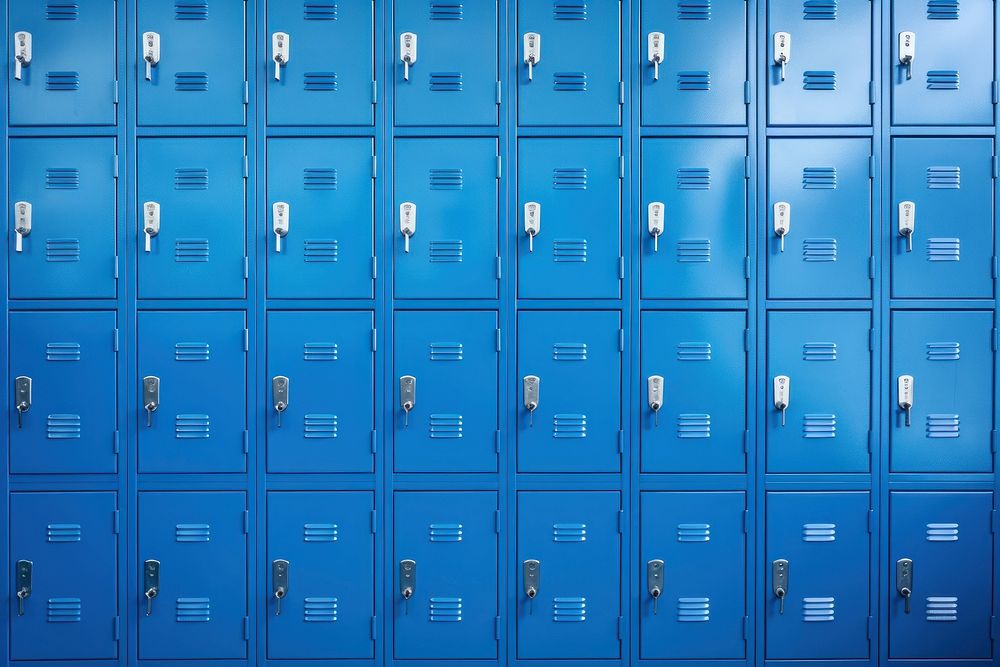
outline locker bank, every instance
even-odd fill
[[[7,0],[3,117],[6,244],[0,255],[0,370],[6,446],[0,461],[0,663],[14,667],[427,667],[442,665],[489,667],[975,667],[998,664],[997,377],[997,4],[992,0]]]

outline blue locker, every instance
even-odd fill
[[[82,312],[14,312],[9,314],[10,330],[10,410],[7,414],[11,473],[111,473],[116,471],[119,436],[116,414],[117,400],[117,361],[118,333],[115,313],[104,311]],[[18,414],[17,378],[31,378],[29,406]]]
[[[871,394],[871,319],[869,313],[860,311],[803,312],[772,312],[768,314],[768,362],[766,418],[767,470],[772,473],[844,473],[868,471],[870,462]],[[787,378],[787,408],[781,411],[776,403],[775,386],[781,377]]]
[[[267,371],[265,383],[269,394],[262,407],[267,416],[267,470],[274,473],[341,472],[372,472],[375,431],[374,380],[374,324],[372,311],[270,311],[267,315]],[[275,393],[274,378],[287,378],[285,405],[279,414],[276,406],[282,398]]]
[[[138,659],[144,660],[197,659],[246,659],[246,634],[249,621],[247,613],[247,532],[249,524],[245,493],[234,491],[142,492],[138,493],[138,553],[137,574]],[[151,561],[158,561],[159,574],[154,582],[145,575]],[[151,583],[156,583],[157,594],[148,602],[146,594]]]
[[[641,4],[641,33],[635,47],[641,74],[641,115],[643,125],[746,125],[750,91],[746,52],[748,3],[728,2],[661,2],[654,0],[643,0]],[[662,48],[650,48],[652,39],[662,40]]]
[[[172,2],[161,0],[136,0],[137,62],[135,66],[138,125],[243,125],[245,121],[245,106],[250,99],[246,73],[245,35],[246,0],[179,0]],[[160,58],[146,69],[147,33],[158,35]]]
[[[531,138],[519,141],[518,174],[518,223],[515,227],[518,243],[518,293],[520,298],[619,298],[623,273],[623,262],[621,240],[621,173],[620,142],[613,138],[551,139]],[[529,226],[538,233],[528,233]]]
[[[451,660],[496,659],[498,651],[497,624],[499,620],[497,584],[499,518],[496,493],[491,491],[397,492],[394,497],[393,563],[387,564],[394,572],[391,594],[394,630],[393,655],[396,659]]]
[[[746,378],[748,330],[746,314],[741,311],[715,312],[684,311],[670,312],[645,311],[641,316],[641,373],[636,395],[641,398],[641,472],[713,472],[744,472],[749,435],[746,416],[747,396]],[[662,377],[662,403],[650,392],[650,378]]]
[[[636,566],[639,577],[640,654],[643,659],[719,660],[744,658],[747,648],[744,625],[747,616],[746,583],[746,502],[743,492],[689,492],[640,492],[640,558]],[[658,582],[655,574],[656,560],[661,574]]]
[[[870,140],[846,138],[818,139],[795,138],[791,139],[770,139],[768,146],[768,223],[764,232],[768,241],[768,297],[773,298],[867,298],[871,296],[874,261],[872,250],[872,198],[870,160],[872,153]],[[783,218],[785,234],[778,233]]]
[[[10,654],[11,660],[67,660],[74,664],[82,660],[118,658],[118,640],[115,629],[119,623],[117,572],[118,512],[115,492],[18,492],[10,494],[10,571],[11,593],[8,599]],[[28,561],[30,566],[30,595],[23,600],[23,615],[18,614],[18,593],[26,583],[19,574],[21,561]]]
[[[897,125],[992,125],[994,121],[995,86],[993,65],[994,59],[994,3],[985,0],[892,0],[892,25],[889,41],[891,46],[892,122]],[[912,33],[915,41],[909,67],[901,61],[900,47],[904,32]]]
[[[440,2],[428,3],[424,0],[398,0],[393,6],[395,34],[393,44],[394,117],[396,126],[419,125],[474,126],[497,125],[500,100],[498,48],[498,6],[496,0],[483,0],[468,3]],[[404,35],[415,35],[416,58],[409,64],[404,61]]]
[[[245,314],[241,311],[187,312],[165,311],[145,311],[138,314],[137,338],[138,360],[137,396],[138,464],[140,473],[178,473],[245,472],[248,447],[246,408],[246,352],[247,335]],[[147,378],[157,378],[158,384],[156,408],[150,412],[145,407],[150,398],[146,393]]]
[[[621,350],[623,338],[620,313],[616,311],[570,311],[556,312],[522,311],[518,313],[517,436],[518,472],[616,472],[620,470],[623,435],[621,419]],[[531,397],[524,394],[530,377],[536,377],[534,408],[530,409]]]
[[[517,0],[518,29],[516,59],[518,94],[518,121],[520,125],[616,126],[620,124],[620,110],[623,99],[620,44],[621,18],[621,0],[592,0],[585,2],[570,0],[556,0],[552,3],[535,0]],[[535,63],[529,68],[528,60],[533,56]]]
[[[9,296],[13,299],[110,298],[116,296],[117,276],[117,160],[115,139],[110,138],[13,138],[9,140],[9,186],[8,237]],[[22,219],[27,216],[30,220],[26,235],[14,231],[25,226]],[[18,236],[21,241],[21,249],[16,248]]]
[[[993,171],[995,167],[993,141],[989,138],[897,138],[893,140],[891,245],[892,249],[892,296],[896,298],[992,298],[994,293]],[[900,232],[910,220],[912,233],[908,238]]]
[[[897,472],[993,472],[993,386],[994,346],[993,312],[987,311],[897,312],[892,313],[891,348],[890,452],[892,471]],[[911,401],[900,396],[900,384],[908,381]],[[907,402],[913,404],[908,411],[901,406]]]
[[[991,659],[993,655],[991,629],[993,578],[993,500],[991,492],[922,492],[894,492],[890,494],[890,555],[884,571],[883,603],[888,613],[889,658],[894,659],[929,660]],[[906,613],[906,599],[902,596],[898,576],[903,566],[902,559],[908,559],[911,577],[910,613]]]
[[[395,298],[497,298],[499,274],[498,228],[499,194],[499,162],[497,142],[494,138],[411,139],[395,141],[393,225],[392,223]]]
[[[267,562],[263,565],[268,574],[268,583],[262,599],[266,599],[267,657],[273,659],[372,659],[375,652],[372,629],[374,614],[374,552],[373,493],[366,491],[283,491],[267,493]],[[287,560],[287,582],[279,608],[275,594],[282,582],[274,577],[277,560]]]
[[[867,659],[871,650],[868,630],[872,627],[870,597],[870,501],[868,492],[767,492],[766,497],[766,554],[763,569],[765,573],[765,657],[772,660]],[[784,560],[784,582],[775,576],[780,560]],[[784,600],[778,597],[779,587],[784,589]]]
[[[374,147],[370,138],[271,138],[267,143],[267,205],[258,237],[267,249],[267,294],[271,298],[372,298],[376,271],[374,247]],[[278,238],[275,231],[276,206],[285,204],[286,234]]]
[[[20,79],[11,74],[8,80],[9,98],[9,124],[15,125],[113,125],[116,121],[117,84],[115,39],[116,35],[116,4],[114,0],[76,0],[72,2],[12,2],[8,4],[10,71],[14,72],[21,35],[25,33],[31,38],[31,61],[22,68]]]
[[[393,410],[394,414],[394,470],[398,472],[496,472],[498,463],[499,440],[498,391],[499,333],[497,313],[493,311],[396,311],[395,316],[394,353],[395,373]],[[416,379],[412,389],[404,390],[404,384],[407,377]]]
[[[138,298],[240,298],[244,297],[247,274],[245,193],[246,163],[244,141],[239,138],[142,138],[138,140],[137,211]],[[157,220],[156,234],[147,234],[152,216]]]
[[[517,592],[517,658],[524,659],[617,659],[621,656],[620,632],[621,614],[621,526],[620,493],[607,491],[561,492],[534,491],[517,493]],[[526,580],[525,573],[532,565],[525,561],[535,561],[536,580]],[[528,590],[533,587],[535,597],[528,597]]]
[[[376,89],[374,67],[374,4],[369,2],[290,2],[286,0],[267,0],[266,48],[267,68],[267,124],[272,125],[372,125],[376,100]],[[275,33],[286,33],[288,57],[275,72]]]
[[[871,125],[874,99],[872,68],[872,14],[875,4],[870,2],[837,2],[833,0],[768,0],[768,31],[765,60],[768,90],[768,123],[772,125]],[[784,67],[778,62],[783,55],[787,58]]]
[[[642,297],[649,298],[745,298],[749,273],[747,234],[748,163],[746,141],[741,138],[658,138],[642,140],[642,203],[639,216],[638,232],[641,239]],[[656,223],[662,217],[662,227]]]

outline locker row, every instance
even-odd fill
[[[461,3],[395,0],[390,9],[370,0],[267,1],[261,28],[255,31],[254,3],[243,0],[140,0],[126,19],[113,0],[79,0],[75,3],[19,2],[10,4],[8,62],[10,125],[114,125],[120,96],[133,96],[139,126],[245,125],[252,89],[264,87],[268,125],[375,125],[376,107],[392,88],[394,121],[397,126],[498,126],[505,81],[517,92],[517,120],[521,125],[616,126],[621,124],[627,80],[638,89],[641,121],[647,125],[744,126],[751,116],[751,80],[763,76],[769,124],[870,126],[883,75],[888,81],[894,125],[992,125],[995,105],[993,2],[985,0],[892,0],[889,23],[882,30],[887,46],[873,51],[873,18],[880,24],[880,3],[825,0],[769,0],[757,19],[749,2],[635,0],[638,27],[624,26],[621,0],[521,0],[508,6],[492,1]],[[758,21],[764,33],[747,43]]]
[[[383,233],[391,238],[393,293],[399,299],[495,299],[499,296],[504,249],[516,252],[517,295],[523,299],[616,299],[622,296],[627,249],[636,245],[642,298],[744,299],[753,273],[748,228],[766,248],[767,297],[775,299],[869,299],[879,272],[872,237],[882,233],[891,250],[891,296],[899,298],[994,298],[995,265],[993,189],[997,166],[993,138],[894,138],[892,145],[891,219],[879,223],[872,182],[877,171],[870,138],[773,138],[768,141],[766,217],[758,221],[749,207],[751,167],[745,138],[647,138],[641,142],[640,209],[622,223],[625,170],[620,141],[613,138],[526,138],[517,143],[517,208],[503,221],[501,152],[494,138],[398,138],[393,145],[392,209],[383,212],[375,199],[378,172],[371,138],[273,138],[266,141],[266,204],[255,222],[247,220],[248,159],[243,138],[139,138],[136,161],[137,210],[120,212],[116,140],[109,138],[14,138],[10,140],[9,295],[12,299],[112,298],[118,293],[120,243],[135,244],[139,299],[245,298],[251,247],[266,264],[266,295],[271,298],[373,298]]]
[[[622,367],[625,334],[620,311],[522,311],[517,315],[516,376],[505,378],[501,353],[502,332],[496,311],[396,311],[393,316],[392,363],[384,380],[390,405],[379,403],[373,311],[269,311],[266,317],[266,368],[258,379],[248,378],[248,329],[244,311],[140,311],[137,317],[135,378],[121,376],[115,312],[10,312],[10,472],[15,473],[115,473],[122,442],[135,443],[139,473],[245,473],[251,444],[248,424],[263,416],[267,427],[258,439],[269,472],[372,472],[378,443],[392,444],[392,470],[411,473],[497,472],[500,453],[516,447],[519,473],[620,472],[626,431],[631,430],[643,473],[743,473],[752,439],[748,419],[757,382],[767,397],[756,418],[767,426],[760,447],[768,473],[866,473],[880,446],[875,420],[888,422],[891,472],[991,473],[994,465],[994,352],[997,334],[992,310],[894,311],[891,320],[890,403],[879,408],[871,377],[878,341],[869,311],[772,311],[767,315],[766,367],[756,382],[746,373],[752,346],[745,311],[643,311],[640,320],[640,375],[629,392],[633,405],[622,404],[628,381]],[[119,389],[135,394],[134,433],[123,435],[125,413]],[[515,433],[508,433],[502,423],[516,414]],[[379,432],[391,414],[392,433]]]

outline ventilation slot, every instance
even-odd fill
[[[175,439],[208,439],[210,436],[210,419],[208,415],[202,414],[180,414],[175,416]]]
[[[81,612],[82,604],[80,598],[70,597],[59,597],[47,599],[47,621],[51,623],[72,623],[81,621]]]
[[[55,91],[71,91],[78,90],[80,86],[80,80],[79,73],[74,71],[50,71],[46,73],[46,90]]]
[[[833,414],[805,414],[803,417],[803,438],[810,439],[823,439],[836,437],[836,416]]]
[[[677,360],[682,361],[710,361],[712,358],[712,345],[708,342],[680,342],[676,347]]]
[[[429,420],[429,437],[432,439],[459,439],[463,437],[463,418],[461,414],[431,414]]]
[[[303,620],[306,622],[336,622],[338,618],[338,598],[334,597],[306,597],[304,600],[304,613]]]
[[[79,170],[75,168],[47,168],[45,174],[45,185],[46,189],[79,189],[80,183]]]
[[[452,3],[430,2],[430,20],[463,20],[464,9],[462,3]]]
[[[80,542],[82,538],[82,530],[81,525],[77,524],[60,523],[58,524],[47,524],[47,541],[51,543],[59,543]]]
[[[586,2],[575,2],[567,0],[556,0],[553,4],[553,18],[556,20],[587,20],[588,16],[588,10]]]
[[[708,91],[711,87],[711,76],[709,71],[679,71],[677,75],[677,89],[681,91]]]
[[[81,347],[79,343],[63,342],[55,342],[46,344],[46,361],[66,362],[81,361]]]
[[[930,542],[957,542],[959,539],[959,524],[955,523],[930,523],[926,525],[926,540]]]
[[[431,597],[429,601],[429,620],[432,622],[462,622],[462,597]]]
[[[46,261],[51,262],[76,262],[80,261],[80,242],[78,239],[60,238],[53,238],[51,239],[46,239]]]
[[[333,342],[306,342],[303,347],[303,357],[304,361],[334,361],[338,360],[339,350],[338,344]]]
[[[303,251],[304,261],[308,263],[330,263],[337,262],[339,258],[339,242],[335,239],[306,239],[304,242]]]
[[[328,21],[337,20],[338,16],[338,11],[337,4],[333,2],[325,2],[314,0],[304,2],[304,20],[313,20]]]
[[[930,361],[954,361],[960,359],[960,346],[958,342],[931,342],[926,344],[926,358]]]
[[[559,439],[582,438],[586,438],[586,424],[587,422],[586,415],[580,414],[557,414],[553,416],[553,437]]]
[[[433,523],[428,526],[429,541],[434,542],[461,542],[463,539],[463,524],[459,523]]]
[[[711,262],[711,243],[710,239],[680,239],[676,245],[676,251],[677,261],[683,263]]]
[[[837,10],[838,8],[836,0],[806,0],[803,4],[803,18],[806,20],[835,20],[837,17]]]
[[[464,347],[462,343],[454,342],[439,342],[435,343],[431,343],[429,347],[430,361],[462,361],[464,357]]]
[[[308,92],[335,92],[338,86],[337,81],[337,74],[334,72],[306,72],[303,77],[304,83],[304,90]]]
[[[181,362],[196,361],[208,361],[210,358],[210,345],[207,343],[200,343],[196,342],[184,343],[180,342],[175,344],[175,361]]]
[[[926,419],[926,437],[934,439],[939,438],[960,438],[960,416],[956,414],[929,414]]]
[[[429,89],[433,92],[461,92],[463,88],[463,76],[461,72],[431,72],[429,75]]]
[[[338,186],[338,173],[336,169],[328,168],[307,168],[303,170],[303,186],[305,190],[336,190]]]
[[[927,82],[926,87],[930,90],[958,90],[960,81],[959,72],[956,70],[932,70],[927,72]]]
[[[803,89],[808,90],[835,90],[836,86],[836,75],[834,71],[810,71],[804,71],[803,78]]]
[[[710,541],[711,531],[710,524],[700,523],[687,523],[677,525],[677,542],[697,543]]]
[[[47,439],[53,440],[74,439],[79,439],[81,436],[81,416],[73,414],[50,414],[47,418]]]
[[[338,525],[331,523],[308,523],[303,525],[303,539],[305,542],[328,543],[337,541],[339,534]]]
[[[330,414],[310,413],[303,416],[303,437],[307,439],[333,439],[337,437],[338,433],[338,415]]]
[[[837,171],[835,167],[805,167],[803,170],[802,181],[803,189],[837,189]]]
[[[209,542],[211,533],[209,524],[177,524],[175,527],[175,540],[180,543],[191,542]]]
[[[677,17],[681,20],[709,20],[711,17],[711,0],[680,0],[677,5]]]
[[[802,620],[805,622],[831,622],[835,620],[835,599],[832,597],[807,597],[803,599],[803,615]]]
[[[175,74],[175,90],[181,92],[203,92],[208,90],[208,85],[209,81],[207,72],[179,72]]]
[[[930,20],[957,20],[959,17],[959,0],[929,0],[927,4],[927,18]]]
[[[47,2],[45,20],[65,21],[72,20],[77,20],[79,16],[79,7],[76,3],[56,2]]]
[[[461,263],[463,260],[463,240],[431,240],[429,246],[429,261],[433,263]]]
[[[711,419],[709,414],[680,414],[677,418],[677,437],[680,439],[703,439],[711,437]]]
[[[553,346],[553,360],[558,361],[583,361],[588,359],[588,347],[586,343],[555,343]]]
[[[684,598],[678,598],[677,617],[678,622],[708,622],[710,619],[710,599],[706,597],[688,597]]]
[[[709,168],[679,168],[676,172],[676,185],[678,190],[709,190],[711,186],[711,172]]]
[[[961,169],[957,166],[932,166],[927,168],[927,185],[928,189],[960,189],[961,185]]]
[[[810,262],[837,262],[837,239],[833,238],[808,238],[803,240],[803,261]]]
[[[179,263],[205,263],[209,261],[209,241],[206,239],[177,239],[175,242],[175,261]]]
[[[464,185],[464,171],[460,168],[453,168],[451,169],[431,169],[429,172],[429,186],[431,190],[462,190]]]
[[[954,622],[958,621],[958,597],[926,597],[926,614],[925,619],[929,622]]]
[[[175,190],[207,190],[209,186],[209,173],[207,169],[203,168],[179,168],[175,170],[174,185]]]
[[[586,621],[586,597],[555,597],[553,600],[553,622],[582,622]]]
[[[587,541],[587,526],[583,523],[557,523],[553,525],[553,542],[583,542]]]
[[[837,347],[836,343],[830,342],[808,342],[803,345],[802,354],[803,361],[837,361]]]
[[[832,542],[836,540],[836,524],[830,523],[808,523],[803,525],[802,534],[802,540],[805,542]]]
[[[175,20],[207,20],[209,15],[208,12],[208,5],[207,0],[188,0],[184,1],[179,1],[175,3]]]
[[[555,72],[553,78],[553,90],[557,92],[585,92],[587,89],[587,74],[584,72]]]
[[[960,261],[960,239],[956,238],[930,238],[927,242],[927,256],[928,261]]]
[[[553,258],[555,262],[584,263],[587,261],[587,249],[588,243],[586,239],[555,239],[553,242]]]
[[[201,598],[176,598],[176,615],[175,619],[177,623],[194,622],[209,622],[211,619],[211,612],[210,599],[206,597]]]
[[[553,188],[557,190],[586,190],[588,186],[588,172],[586,168],[555,168],[553,171]]]

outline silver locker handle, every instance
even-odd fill
[[[909,558],[902,558],[897,560],[896,565],[896,588],[897,592],[904,600],[904,613],[908,614],[911,613],[911,600],[913,592],[913,561]]]
[[[784,607],[789,585],[789,562],[785,559],[777,559],[772,562],[772,591],[774,595],[779,601],[779,614],[784,614]]]
[[[276,425],[279,429],[282,424],[282,416],[289,406],[290,381],[287,376],[279,375],[272,378],[272,393],[273,407],[276,414]]]
[[[31,596],[32,592],[33,562],[29,560],[17,560],[15,567],[15,587],[18,606],[17,614],[20,616],[25,616],[25,601]]]
[[[901,31],[898,36],[898,58],[901,66],[905,67],[907,80],[911,80],[912,76],[912,65],[915,58],[916,34],[911,31]]]
[[[32,378],[28,376],[19,376],[15,378],[14,406],[17,413],[17,419],[18,429],[23,428],[23,415],[30,409],[32,402]]]
[[[905,412],[905,427],[911,427],[911,410],[914,404],[914,379],[912,375],[900,375],[897,380],[897,401],[899,408]]]
[[[15,252],[19,253],[23,251],[23,239],[30,235],[32,227],[32,203],[25,201],[15,202],[14,210]]]
[[[272,594],[275,599],[275,615],[280,617],[281,611],[281,603],[287,594],[289,589],[289,561],[284,559],[276,559],[272,561]]]
[[[647,592],[653,600],[654,615],[658,614],[658,598],[663,594],[664,580],[664,561],[660,559],[655,559],[647,561]]]
[[[274,79],[280,82],[281,68],[287,65],[290,59],[290,37],[288,33],[284,32],[274,32],[272,35],[272,60],[274,63]]]
[[[149,559],[144,562],[143,569],[143,586],[144,596],[146,600],[146,616],[152,615],[152,601],[160,593],[160,561],[153,559]]]
[[[32,33],[25,31],[19,31],[14,33],[14,54],[13,52],[15,66],[14,71],[14,76],[15,80],[22,80],[22,69],[30,64],[32,57]]]
[[[541,37],[540,33],[534,32],[526,32],[523,37],[523,50],[524,54],[523,59],[528,68],[528,81],[533,81],[533,72],[534,66],[540,62],[541,48]]]
[[[773,43],[774,63],[780,67],[780,80],[784,81],[786,77],[786,65],[790,62],[791,52],[791,36],[789,32],[775,32],[773,39]]]
[[[142,387],[143,385],[143,408],[146,413],[146,422],[147,428],[152,427],[152,415],[158,408],[160,404],[160,378],[150,375],[143,378]]]
[[[160,43],[161,39],[159,33],[151,31],[142,33],[143,59],[145,63],[145,79],[150,82],[152,78],[152,68],[160,62],[161,47]]]
[[[400,58],[404,67],[404,80],[409,81],[409,68],[416,63],[417,59],[418,37],[416,33],[410,32],[405,32],[400,35],[399,42]]]
[[[408,427],[409,414],[415,407],[416,380],[415,376],[409,375],[400,376],[399,383],[399,401],[400,407],[404,412],[404,428]]]

